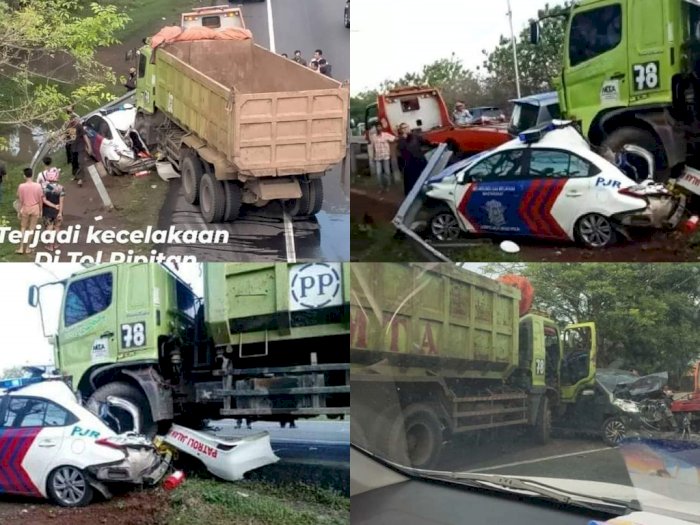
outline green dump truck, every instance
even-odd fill
[[[349,412],[349,283],[348,266],[340,263],[281,264],[244,263],[212,263],[203,265],[204,299],[200,298],[178,277],[164,266],[153,264],[116,264],[97,266],[77,272],[65,281],[29,288],[29,304],[42,307],[42,324],[49,305],[41,303],[46,286],[61,286],[62,300],[57,330],[51,335],[56,368],[95,412],[105,411],[109,395],[125,399],[138,406],[141,428],[150,434],[174,421],[196,426],[205,419],[227,417],[276,420],[323,415],[340,416]],[[133,426],[133,416],[117,407],[109,407],[111,421],[120,431]]]
[[[527,430],[540,442],[548,441],[552,417],[564,413],[567,404],[574,403],[585,386],[592,383],[595,372],[595,326],[591,323],[572,325],[562,330],[555,321],[532,311],[520,317],[520,290],[447,263],[419,264],[400,264],[352,263],[351,335],[352,441],[392,460],[420,468],[429,468],[437,462],[443,444],[459,434],[497,432],[506,427],[519,427]]]
[[[136,128],[148,147],[159,151],[181,174],[184,197],[191,204],[199,204],[202,215],[207,222],[233,221],[238,217],[242,203],[261,206],[273,201],[282,201],[292,216],[310,216],[320,212],[323,202],[322,175],[345,157],[349,106],[349,90],[347,86],[258,46],[249,39],[178,41],[163,44],[154,49],[148,44],[140,50],[136,92]],[[240,8],[220,6],[199,8],[182,15],[182,28],[202,26],[221,31],[231,28],[246,28]]]
[[[686,163],[698,167],[697,146],[700,135],[700,3],[694,0],[581,0],[564,12],[567,17],[562,72],[554,81],[558,91],[562,115],[577,122],[593,144],[606,146],[616,152],[629,143],[654,152],[657,166],[656,172],[662,177],[671,175],[683,178],[683,167]],[[539,40],[538,21],[531,22],[531,41],[536,44]]]

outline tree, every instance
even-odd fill
[[[0,374],[0,380],[4,379],[17,378],[22,376],[23,372],[22,367],[18,366],[8,368],[4,369]]]
[[[528,264],[523,272],[531,281],[535,289],[535,308],[546,311],[561,324],[589,321],[596,322],[598,334],[598,367],[605,367],[618,360],[644,373],[667,371],[675,381],[687,371],[689,363],[698,358],[700,353],[700,333],[697,329],[700,300],[700,269],[681,265],[649,264]]]
[[[378,92],[377,90],[371,90],[369,91],[361,92],[356,95],[351,97],[350,102],[350,118],[354,120],[356,124],[364,122],[366,107],[370,104],[375,103],[377,98]]]
[[[65,106],[77,103],[97,105],[110,99],[106,86],[115,82],[113,71],[95,61],[96,48],[117,43],[115,33],[126,26],[129,18],[114,6],[92,2],[86,7],[76,0],[18,0],[10,3],[0,0],[0,125],[20,125],[28,127],[51,124],[64,115]]]
[[[561,70],[565,31],[566,16],[553,17],[540,21],[541,35],[540,43],[536,46],[530,43],[529,28],[525,28],[516,39],[521,91],[523,95],[539,93],[552,89],[552,79],[559,74]],[[495,98],[503,97],[514,98],[516,91],[512,46],[511,39],[502,35],[499,44],[492,52],[482,51],[485,56],[484,67],[489,74],[486,80],[487,89],[496,94]],[[538,14],[540,18],[546,15],[563,15],[571,2],[550,8],[548,4]]]

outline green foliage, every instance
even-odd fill
[[[17,378],[22,376],[23,372],[22,367],[18,366],[8,368],[4,369],[0,374],[0,380],[7,379]]]
[[[64,108],[70,104],[83,104],[94,105],[108,100],[107,85],[115,83],[115,77],[110,69],[95,61],[96,48],[117,43],[115,34],[126,26],[130,18],[113,6],[93,2],[86,6],[75,0],[23,0],[11,3],[0,0],[0,88],[0,125],[22,125],[30,127],[39,124],[50,124],[62,117]]]
[[[689,363],[700,356],[700,333],[697,329],[700,312],[700,268],[693,265],[659,264],[591,264],[526,264],[522,273],[529,277],[535,289],[535,307],[550,312],[552,317],[563,323],[595,321],[598,331],[598,367],[621,363],[645,373],[668,371],[675,380],[686,371]],[[505,268],[499,268],[501,274]]]
[[[558,16],[554,18],[546,18],[540,22],[540,42],[536,45],[531,44],[529,38],[529,28],[524,28],[517,38],[517,53],[522,96],[552,90],[552,79],[561,72],[562,56],[564,41],[566,16]],[[483,51],[485,56],[484,67],[488,74],[484,84],[487,90],[493,92],[496,98],[512,97],[516,92],[512,44],[511,39],[502,36],[497,47],[489,53]],[[544,9],[539,11],[538,16],[563,15],[571,2],[567,2],[564,6],[551,7],[547,4]]]
[[[403,86],[427,85],[439,88],[450,108],[457,100],[464,100],[468,106],[494,105],[505,108],[510,100],[517,95],[511,39],[502,35],[499,43],[492,51],[482,50],[484,57],[483,67],[477,67],[475,72],[466,68],[454,54],[424,66],[419,72],[410,72],[398,79],[388,79],[381,83],[377,91],[370,91],[359,94],[350,101],[355,121],[364,121],[365,99],[376,100],[376,93]],[[553,90],[552,79],[560,73],[565,30],[565,15],[540,21],[541,41],[536,47],[529,42],[529,27],[524,28],[516,38],[522,96]],[[563,4],[551,7],[547,3],[537,16],[563,14],[571,3],[567,0]]]

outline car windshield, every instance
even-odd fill
[[[613,512],[652,508],[668,516],[700,519],[697,494],[700,489],[700,420],[695,418],[692,393],[674,393],[692,372],[700,342],[694,313],[700,300],[700,275],[676,265],[633,264],[427,263],[352,263],[351,300],[352,442],[363,451],[406,469],[408,475],[464,482],[490,481],[512,488],[504,479],[516,477],[521,489],[534,482],[574,494],[567,502],[574,505],[581,495],[609,503],[613,493],[624,508]]]

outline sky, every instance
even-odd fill
[[[507,13],[507,0],[353,0],[351,15],[351,90],[353,94],[377,87],[383,80],[399,78],[406,73],[420,71],[422,66],[442,58],[448,58],[453,51],[467,68],[475,68],[483,63],[482,49],[491,50],[498,44],[501,35],[510,35]],[[518,35],[546,4],[548,0],[511,0],[514,31]],[[550,6],[562,3],[557,0],[549,0]]]
[[[27,301],[28,289],[31,284],[42,284],[65,278],[81,268],[81,265],[68,263],[35,265],[30,263],[2,263],[0,274],[0,287],[3,299],[0,303],[0,372],[8,367],[27,365],[47,365],[53,363],[52,348],[44,337],[39,309],[29,306]],[[48,333],[54,331],[50,325],[55,325],[59,309],[62,286],[52,286],[41,290],[42,304],[46,305],[44,309]],[[181,264],[178,271],[173,270],[191,286],[197,295],[202,296],[202,285],[199,264]]]

